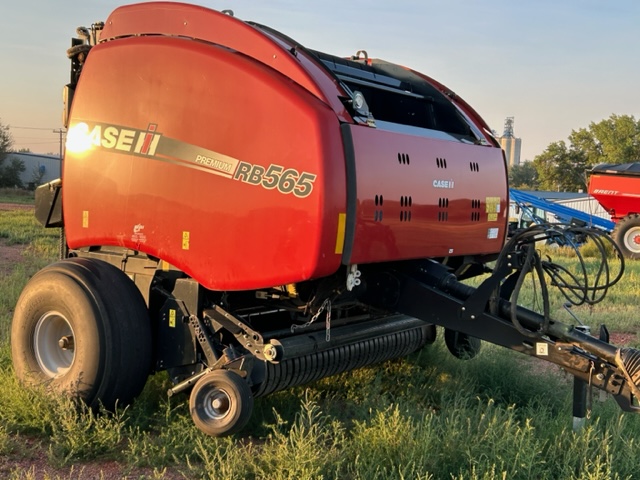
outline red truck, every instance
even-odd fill
[[[370,57],[363,50],[348,59],[309,49],[271,28],[198,6],[166,2],[150,2],[117,8],[107,20],[79,30],[69,51],[72,81],[65,87],[65,125],[68,129],[62,179],[38,188],[35,214],[45,226],[61,228],[61,260],[39,271],[27,284],[16,305],[12,328],[12,358],[17,375],[24,384],[45,384],[52,391],[108,408],[128,403],[140,393],[149,374],[165,370],[174,384],[168,394],[190,392],[190,410],[196,426],[211,435],[228,435],[241,429],[251,414],[254,398],[361,366],[411,353],[434,341],[437,325],[444,327],[447,347],[460,358],[474,356],[482,339],[558,364],[577,377],[613,394],[625,410],[635,411],[639,351],[615,346],[516,305],[507,277],[527,272],[533,244],[524,236],[505,244],[508,206],[507,171],[503,154],[486,123],[464,100],[439,82],[414,70]],[[497,261],[493,275],[476,290],[460,281],[489,271],[489,261]]]
[[[615,242],[626,257],[630,259],[640,259],[640,163],[628,163],[626,164],[602,164],[595,167],[591,170],[588,192],[608,211],[616,225],[611,235]]]

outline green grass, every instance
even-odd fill
[[[225,479],[455,479],[615,479],[638,478],[637,442],[640,437],[640,416],[622,413],[613,400],[595,401],[587,427],[580,433],[571,432],[571,381],[556,367],[532,370],[537,361],[485,343],[481,355],[472,361],[460,361],[448,355],[442,339],[409,357],[354,371],[257,399],[252,420],[241,436],[220,439],[207,437],[193,426],[188,410],[187,396],[165,397],[169,382],[165,374],[154,375],[135,404],[113,414],[95,414],[39,391],[22,389],[14,377],[10,360],[9,327],[13,305],[29,276],[56,257],[58,232],[41,229],[31,219],[31,212],[1,213],[0,238],[13,244],[29,242],[20,264],[0,277],[0,478],[37,478],[29,467],[4,472],[2,465],[7,459],[23,459],[27,465],[34,454],[28,445],[40,444],[51,466],[79,472],[89,462],[116,460],[134,478],[168,478],[181,473],[186,478]],[[640,262],[630,263],[625,280],[613,288],[606,303],[573,309],[584,321],[595,327],[604,319],[612,331],[637,332],[636,305],[640,281]],[[53,478],[68,479],[86,477],[71,473]]]
[[[7,203],[30,204],[34,204],[34,192],[28,190],[9,188],[0,188],[0,203]]]

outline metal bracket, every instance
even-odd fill
[[[484,313],[488,304],[492,297],[495,291],[499,288],[502,281],[512,270],[511,266],[504,265],[498,270],[493,272],[491,276],[484,281],[465,301],[460,310],[460,318],[463,320],[474,320]]]
[[[358,264],[354,264],[349,266],[348,271],[346,283],[347,289],[348,291],[352,291],[353,289],[361,284],[361,272],[358,268]]]
[[[264,341],[262,335],[241,319],[234,316],[217,305],[212,308],[204,310],[204,315],[232,334],[245,349],[258,358],[262,360],[266,360],[264,352]]]
[[[201,319],[195,315],[190,315],[188,318],[188,324],[189,328],[201,347],[206,358],[208,366],[214,366],[218,360],[218,357],[215,353],[213,343],[207,333],[207,328],[202,319]],[[183,302],[179,301],[176,303],[180,304]],[[180,309],[184,308],[183,304]]]

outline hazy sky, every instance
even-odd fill
[[[236,17],[269,25],[308,47],[340,56],[348,56],[363,48],[371,56],[402,64],[425,73],[449,87],[471,104],[497,133],[502,133],[505,117],[515,116],[515,134],[522,139],[522,159],[532,159],[551,142],[566,139],[571,131],[616,114],[640,115],[640,1],[636,0],[340,0],[305,1],[301,0],[213,0],[196,3],[217,9],[234,9]],[[58,152],[58,136],[52,131],[61,127],[61,90],[69,76],[69,63],[65,54],[76,27],[105,19],[120,2],[112,0],[14,0],[5,2],[0,9],[0,121],[11,126],[16,148],[28,147],[35,152]]]

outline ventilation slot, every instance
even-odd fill
[[[410,196],[402,196],[400,202],[401,209],[400,214],[400,222],[407,222],[411,221],[411,217],[412,197]]]
[[[398,162],[399,164],[408,165],[410,164],[410,159],[409,154],[405,153],[399,153],[397,154]]]
[[[384,199],[382,195],[375,195],[374,199],[374,203],[376,207],[376,208],[374,212],[374,221],[377,222],[381,222],[383,219],[383,213],[382,206],[383,208]]]
[[[472,199],[471,202],[471,221],[476,222],[480,221],[480,215],[481,201],[478,199]]]
[[[436,162],[437,168],[447,168],[447,162],[445,158],[436,157]]]
[[[474,172],[479,172],[479,166],[478,162],[470,162],[470,170]]]
[[[448,212],[447,210],[449,206],[449,199],[447,198],[439,198],[438,205],[439,209],[438,214],[438,221],[442,222],[447,221],[448,221]]]

